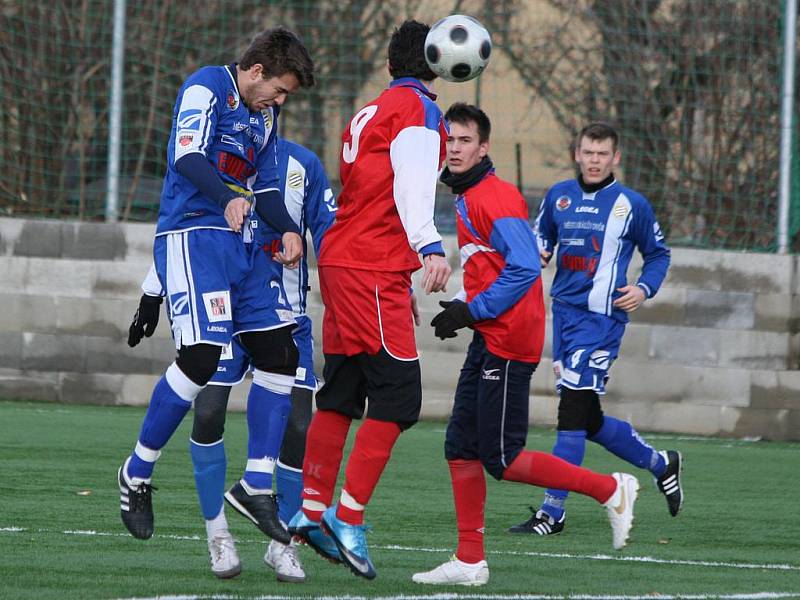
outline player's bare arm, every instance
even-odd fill
[[[282,237],[283,249],[275,254],[272,259],[289,268],[297,268],[303,255],[303,249],[302,238],[297,233],[291,232],[285,232]]]
[[[412,293],[411,296],[411,305],[414,322],[416,326],[421,326],[421,314],[419,309],[418,302],[416,295]]]
[[[243,197],[238,197],[231,200],[226,206],[224,213],[226,221],[233,231],[240,232],[245,219],[249,213],[251,205],[249,201]]]
[[[451,274],[451,269],[446,258],[442,256],[434,254],[429,254],[423,260],[423,275],[422,284],[426,294],[434,292],[442,292],[446,291],[446,285]]]
[[[627,285],[616,290],[622,292],[622,296],[616,299],[613,303],[614,306],[627,312],[631,312],[635,310],[643,303],[646,298],[644,290],[640,287],[636,285]]]

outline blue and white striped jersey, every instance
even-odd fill
[[[255,175],[259,173],[259,191],[278,188],[278,176],[275,143],[277,128],[278,107],[271,107],[262,112],[249,110],[241,99],[237,85],[235,65],[203,67],[188,78],[180,89],[174,109],[171,132],[167,150],[167,170],[162,191],[156,235],[199,228],[229,229],[224,217],[224,209],[219,203],[205,196],[174,168],[178,159],[192,153],[199,153],[207,158],[227,186],[245,196],[253,196]]]
[[[637,282],[649,299],[656,294],[666,275],[670,262],[670,251],[649,203],[645,197],[615,181],[595,192],[585,193],[576,179],[556,183],[550,188],[542,202],[535,228],[541,247],[551,253],[557,245],[556,263],[557,269],[551,290],[551,298],[578,308],[606,315],[622,322],[628,322],[628,313],[612,306],[612,302],[621,295],[616,289],[627,285],[627,272],[634,248],[638,248],[644,259],[642,272]]]
[[[275,262],[274,267],[283,271],[282,277],[287,298],[296,316],[305,314],[308,285],[308,270],[307,263],[308,249],[306,232],[310,231],[315,252],[317,257],[324,234],[334,221],[337,209],[337,205],[322,164],[316,154],[301,145],[278,137],[277,143],[278,167],[280,178],[280,186],[289,215],[300,229],[304,245],[304,256],[299,267],[295,269],[288,269]],[[251,222],[254,233],[254,241],[263,247],[273,246],[272,251],[279,251],[281,235],[265,223],[256,221],[256,216]],[[256,189],[258,189],[261,178],[259,173]]]

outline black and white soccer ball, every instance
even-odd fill
[[[440,20],[432,26],[425,40],[425,58],[432,71],[441,78],[453,82],[465,82],[478,76],[488,64],[492,48],[491,35],[478,20],[470,16],[462,15],[451,15]]]

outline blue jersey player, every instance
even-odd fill
[[[312,323],[306,312],[306,298],[309,287],[307,261],[303,257],[298,269],[287,269],[271,258],[279,249],[280,235],[274,228],[257,222],[254,239],[257,250],[253,268],[277,292],[274,297],[276,309],[290,312],[297,324],[292,336],[299,351],[299,360],[291,396],[291,409],[279,456],[274,448],[265,466],[274,476],[279,498],[279,517],[285,523],[299,510],[306,431],[311,418],[313,393],[317,386],[313,363]],[[205,518],[214,574],[226,576],[237,569],[239,562],[232,540],[215,557],[215,550],[219,545],[214,539],[228,530],[223,507],[223,496],[226,468],[223,434],[227,405],[231,387],[242,381],[250,366],[250,356],[236,339],[224,349],[215,375],[194,401],[194,422],[190,447],[201,510]],[[288,213],[301,232],[306,257],[306,232],[310,231],[316,253],[327,228],[333,223],[337,207],[321,162],[314,153],[298,144],[279,138],[277,142],[279,181]],[[276,570],[278,580],[294,582],[304,581],[305,575],[295,545],[272,540],[264,560]],[[136,345],[142,336],[152,336],[158,321],[158,303],[153,311],[148,309],[152,298],[161,296],[161,288],[152,268],[142,287],[145,292],[137,317],[131,327],[131,344]],[[247,413],[251,444],[259,438],[259,428],[255,426],[259,415]]]
[[[202,68],[189,77],[179,91],[174,111],[154,249],[154,265],[167,301],[178,356],[155,387],[133,452],[118,470],[122,522],[134,537],[147,540],[154,532],[151,477],[161,451],[200,392],[216,372],[221,352],[236,335],[252,357],[255,378],[247,400],[263,416],[260,439],[282,438],[299,356],[291,335],[294,319],[275,310],[274,288],[253,278],[251,244],[245,244],[254,227],[247,222],[253,211],[281,233],[282,247],[275,258],[290,266],[298,263],[303,251],[298,229],[287,213],[278,186],[276,135],[278,110],[291,92],[314,84],[312,60],[299,38],[283,27],[264,31],[251,42],[238,64]],[[230,491],[241,509],[268,535],[288,544],[290,537],[278,520],[276,501],[271,491],[261,487],[266,456],[253,459],[253,485],[236,484]]]
[[[661,492],[665,494],[670,512],[674,517],[681,508],[683,496],[680,483],[681,454],[673,450],[658,452],[645,442],[628,422],[603,414],[599,398],[604,393],[610,367],[617,357],[629,314],[656,294],[666,275],[670,261],[670,252],[647,198],[616,181],[612,170],[620,163],[617,132],[606,123],[593,123],[582,129],[576,140],[575,159],[581,173],[578,178],[560,182],[550,188],[542,202],[536,224],[543,266],[549,262],[555,249],[556,274],[552,286],[553,365],[559,394],[557,433],[553,454],[577,465],[582,463],[587,439],[600,445],[627,462],[651,472]],[[540,509],[528,520],[510,529],[512,533],[557,534],[564,529],[566,490],[548,489]],[[644,260],[642,272],[634,285],[627,282],[627,271],[634,249],[638,249]]]

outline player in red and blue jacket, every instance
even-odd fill
[[[656,294],[666,275],[670,261],[670,251],[649,203],[643,195],[618,183],[612,169],[620,163],[617,132],[605,123],[593,123],[582,130],[576,141],[575,160],[580,169],[580,177],[558,183],[550,188],[542,202],[536,224],[543,264],[547,264],[555,254],[556,272],[551,290],[553,323],[553,366],[560,399],[558,413],[558,433],[552,453],[576,465],[582,464],[587,439],[597,443],[632,465],[649,470],[666,497],[670,513],[675,516],[680,509],[683,497],[680,484],[681,456],[676,450],[657,451],[643,440],[628,422],[603,414],[599,398],[604,394],[609,371],[618,354],[629,313]],[[566,490],[548,488],[542,507],[526,521],[509,529],[512,533],[557,534],[564,529]],[[627,272],[634,249],[643,256],[643,267],[635,283],[628,283]]]
[[[603,475],[572,465],[552,455],[525,450],[527,435],[530,379],[540,359],[543,342],[545,314],[536,237],[529,226],[527,204],[517,188],[497,177],[488,156],[490,121],[479,108],[458,102],[448,109],[447,167],[440,178],[458,195],[455,201],[458,239],[463,270],[464,298],[440,303],[444,309],[431,322],[439,339],[455,337],[458,329],[470,326],[474,331],[456,389],[454,403],[445,438],[445,455],[450,469],[458,529],[458,545],[455,558],[427,572],[414,574],[413,580],[420,583],[482,585],[490,578],[483,545],[486,492],[484,469],[495,478],[541,486],[561,485],[592,497],[609,507],[615,548],[624,546],[632,521],[633,504],[639,484],[628,474]]]

